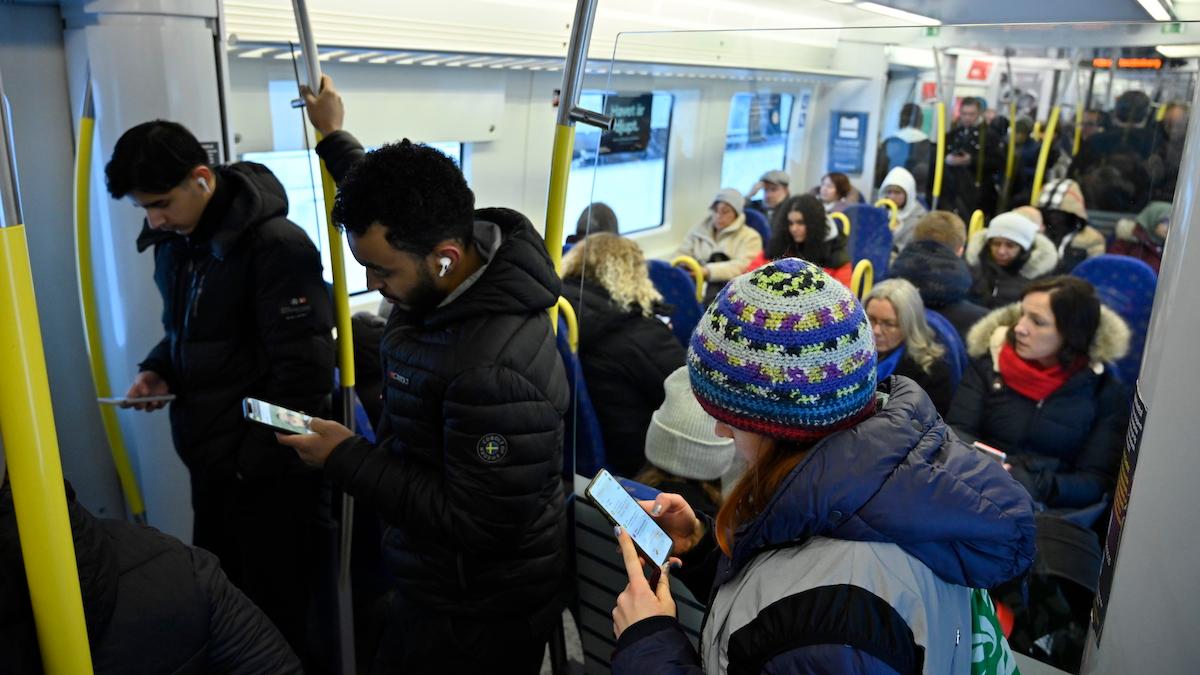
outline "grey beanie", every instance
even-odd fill
[[[736,213],[739,217],[744,215],[744,210],[745,198],[739,191],[733,188],[724,188],[718,192],[712,201],[714,205],[719,202],[723,202],[729,205]]]
[[[697,480],[718,480],[729,470],[735,453],[733,440],[715,436],[715,420],[703,410],[692,392],[687,366],[683,366],[672,373],[664,382],[665,398],[661,407],[654,412],[646,436],[645,455],[648,462],[666,472],[682,478]]]

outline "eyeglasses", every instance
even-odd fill
[[[878,327],[884,330],[893,331],[898,330],[900,327],[897,321],[886,321],[868,317],[871,327]]]

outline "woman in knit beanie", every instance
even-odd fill
[[[854,672],[882,670],[935,673],[961,671],[972,659],[972,641],[943,639],[971,626],[970,587],[987,588],[1022,574],[1034,557],[1034,524],[1030,497],[1000,466],[951,435],[925,393],[909,379],[895,375],[877,384],[872,329],[860,304],[847,289],[815,265],[789,257],[733,280],[711,305],[693,335],[687,356],[692,388],[701,406],[717,420],[716,433],[730,439],[749,466],[712,523],[700,521],[682,497],[666,494],[642,505],[672,537],[680,579],[709,606],[697,652],[675,619],[666,565],[655,590],[646,580],[629,534],[618,532],[630,580],[613,613],[618,642],[612,663],[614,673],[678,672]]]

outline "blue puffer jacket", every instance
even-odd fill
[[[940,418],[926,394],[910,380],[895,375],[881,386],[881,407],[874,417],[819,442],[782,484],[761,514],[737,532],[732,558],[720,557],[702,639],[703,673],[804,672],[969,672],[971,633],[968,587],[988,588],[1022,574],[1033,562],[1035,529],[1031,498],[999,465],[960,441]],[[614,673],[701,673],[701,660],[674,619],[659,618],[639,622],[622,633],[612,662]]]

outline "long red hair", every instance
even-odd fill
[[[762,512],[783,481],[807,455],[809,447],[768,438],[764,438],[755,461],[738,481],[719,511],[716,520],[715,536],[719,546],[727,556],[732,556],[735,532],[744,524],[752,520]]]

